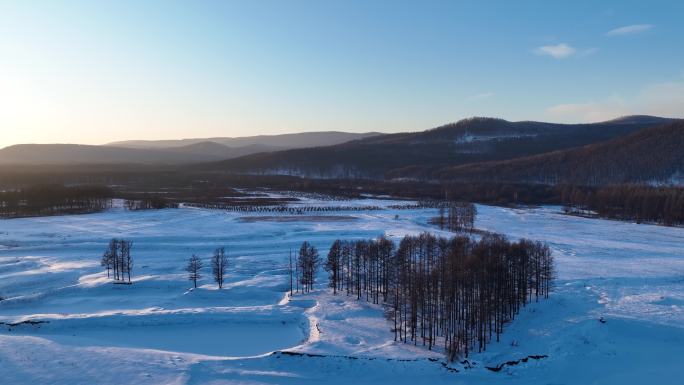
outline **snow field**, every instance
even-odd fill
[[[523,237],[547,241],[553,250],[558,270],[557,288],[549,300],[528,305],[506,329],[501,341],[488,346],[488,351],[470,356],[468,363],[449,364],[455,371],[446,369],[439,351],[431,352],[419,345],[395,343],[381,307],[329,292],[324,271],[319,272],[319,283],[313,293],[288,297],[287,253],[295,253],[304,239],[314,244],[323,258],[333,240],[369,238],[385,234],[395,239],[427,230],[447,235],[426,224],[437,210],[401,210],[328,212],[324,215],[355,216],[356,221],[318,221],[312,212],[309,221],[240,220],[249,214],[186,208],[172,210],[129,212],[119,209],[88,215],[0,221],[0,298],[0,322],[49,321],[39,325],[0,326],[0,377],[9,383],[56,384],[103,383],[197,384],[252,383],[282,384],[415,383],[627,384],[658,380],[658,384],[677,383],[679,368],[684,361],[684,229],[564,216],[557,207],[519,209],[479,206],[477,228],[504,233],[513,239]],[[134,285],[113,285],[99,267],[99,258],[111,237],[133,239]],[[207,261],[214,248],[225,245],[229,258],[228,281],[222,291],[212,283],[208,266],[197,290],[191,290],[183,269],[186,259],[194,252]],[[305,205],[386,206],[403,202],[375,199],[334,202],[305,198]],[[506,366],[497,374],[485,368],[532,355],[545,355],[549,357]],[[270,352],[282,350],[313,355],[305,356]]]

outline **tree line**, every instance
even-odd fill
[[[501,235],[489,234],[476,241],[469,237],[459,236],[449,239],[425,233],[418,236],[405,236],[397,247],[388,239],[350,241],[336,240],[330,248],[325,265],[333,293],[343,292],[358,299],[384,305],[387,318],[394,324],[395,341],[426,345],[430,350],[439,343],[443,346],[450,361],[461,355],[467,355],[475,349],[481,352],[495,335],[498,341],[504,325],[513,319],[522,307],[531,301],[548,297],[554,275],[553,260],[548,244],[522,239],[513,243]]]
[[[169,208],[178,208],[180,204],[170,201],[162,196],[151,194],[137,194],[132,196],[127,196],[124,202],[124,208],[131,211],[144,210],[155,210]]]
[[[221,202],[185,202],[183,206],[210,209],[214,209],[239,212],[271,212],[295,214],[301,214],[307,212],[330,212],[353,211],[379,211],[387,209],[400,210],[409,210],[431,208],[447,208],[452,204],[457,205],[466,204],[461,202],[448,202],[436,200],[422,200],[416,203],[399,204],[389,205],[385,208],[380,206],[374,205],[353,206],[347,205],[319,206],[311,206],[282,204],[274,205],[269,203],[257,204],[248,204],[244,202],[237,203],[233,202],[229,203]]]
[[[137,210],[171,208],[177,208],[178,204],[156,194],[117,194],[110,187],[95,185],[64,186],[60,185],[34,185],[26,188],[0,191],[0,218],[13,218],[37,216],[47,216],[73,214],[84,214],[98,212],[111,208],[115,196],[122,196],[124,208],[128,210]]]
[[[279,205],[275,206],[271,205],[254,205],[212,202],[214,203],[198,203],[193,202],[189,203],[184,203],[185,206],[192,207],[240,212],[271,212],[295,214],[302,214],[306,212],[330,212],[353,211],[369,211],[384,210],[379,206],[370,205],[362,206],[297,206]]]
[[[8,218],[55,215],[88,213],[101,211],[111,207],[112,190],[103,186],[85,186],[36,185],[28,188],[4,191],[0,191],[0,217]]]
[[[574,186],[566,186],[561,190],[562,201],[565,206],[565,211],[569,213],[586,214],[593,212],[600,216],[610,218],[635,221],[639,223],[643,222],[656,223],[670,226],[679,225],[684,225],[684,188],[668,187],[657,187],[638,185],[617,185],[598,188],[586,188]]]
[[[66,210],[41,209],[29,201],[21,204],[30,206],[17,209],[17,198],[9,198],[10,203],[2,197],[6,193],[13,195],[23,187],[47,182],[82,187],[95,184],[116,186],[114,195],[126,197],[133,191],[165,191],[159,195],[168,203],[191,202],[199,207],[218,208],[213,202],[222,202],[223,198],[244,195],[225,186],[252,190],[266,188],[279,191],[294,191],[309,194],[327,194],[345,199],[362,198],[364,194],[399,197],[421,201],[428,201],[427,207],[435,207],[429,200],[441,200],[466,201],[504,206],[513,205],[565,204],[573,206],[583,204],[579,199],[569,200],[563,197],[564,191],[576,189],[593,194],[600,190],[617,188],[613,186],[587,186],[582,183],[568,181],[564,183],[544,184],[526,182],[522,180],[503,182],[508,178],[475,178],[460,182],[453,179],[445,179],[432,183],[410,178],[382,180],[360,179],[311,179],[280,175],[243,175],[185,170],[150,169],[130,166],[107,167],[93,166],[38,166],[25,169],[14,167],[0,167],[0,188],[7,191],[0,191],[0,217],[58,215]],[[627,198],[610,202],[617,210],[601,210],[602,216],[610,216],[620,220],[626,216],[621,211],[645,210],[651,219],[645,221],[666,224],[670,223],[679,224],[682,211],[678,205],[655,205],[649,200]],[[679,187],[656,187],[640,183],[642,189],[671,190],[668,194],[684,195],[680,174],[671,174],[675,184],[679,175]],[[412,204],[397,204],[394,208],[419,208]],[[679,148],[676,142],[667,141],[674,148]],[[631,187],[617,187],[631,192]],[[228,203],[232,206],[238,206],[234,201]],[[496,175],[506,175],[498,170]],[[605,162],[609,166],[616,162]],[[130,200],[138,199],[131,195]]]

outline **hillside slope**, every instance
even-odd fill
[[[456,181],[487,181],[529,183],[567,183],[593,185],[612,183],[647,183],[684,184],[684,122],[681,121],[647,129],[622,137],[603,142],[572,149],[506,161],[492,162],[466,165],[439,170],[434,175],[440,179]]]

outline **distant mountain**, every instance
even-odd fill
[[[455,181],[486,181],[528,183],[560,183],[592,185],[627,183],[673,184],[684,185],[684,121],[677,122],[641,130],[635,133],[603,142],[571,149],[505,161],[481,163],[448,168],[438,171],[435,175],[441,179]]]
[[[314,132],[307,133],[237,138],[217,138],[218,142],[214,140],[200,139],[193,139],[166,141],[143,141],[121,142],[117,145],[106,145],[102,146],[67,144],[21,144],[0,149],[0,165],[31,165],[106,164],[183,164],[218,161],[263,152],[320,145],[333,145],[345,141],[380,134],[374,133],[361,134],[337,132]],[[232,143],[233,147],[226,144]]]
[[[135,149],[107,146],[64,144],[21,144],[0,149],[0,164],[29,165],[54,165],[77,164],[122,164],[127,163],[160,164],[187,163],[226,159],[223,156],[219,157],[195,152],[191,149],[187,149],[182,147],[168,150],[157,150]],[[229,148],[222,146],[227,153]]]
[[[383,135],[351,141],[338,145],[255,154],[200,166],[204,169],[210,169],[238,173],[285,174],[313,177],[350,177],[395,178],[406,177],[429,178],[438,169],[472,163],[511,159],[576,147],[608,140],[659,124],[670,123],[673,119],[645,116],[633,116],[605,122],[586,124],[559,124],[529,121],[515,122],[490,118],[472,118],[421,132]]]
[[[173,140],[151,140],[153,141],[139,140],[125,141],[109,143],[109,146],[132,148],[167,148],[191,145],[203,142],[212,142],[231,147],[264,146],[273,149],[287,149],[326,146],[339,144],[353,140],[361,139],[374,136],[383,135],[377,132],[361,133],[355,133],[332,131],[323,131],[321,132],[307,132],[290,134],[270,135],[264,135],[241,137],[226,137],[204,138]]]
[[[231,147],[211,141],[204,141],[177,147],[173,147],[153,149],[142,149],[145,150],[154,150],[160,152],[182,154],[191,154],[197,158],[204,157],[215,159],[226,159],[243,156],[254,153],[276,151],[281,149],[280,147],[270,146],[262,144],[255,144],[238,147]]]

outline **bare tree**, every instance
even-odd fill
[[[336,293],[341,280],[340,273],[341,265],[342,243],[340,240],[335,240],[329,251],[326,262],[324,266],[325,270],[329,272],[329,286],[333,288],[333,294],[337,294]]]
[[[197,280],[201,278],[200,270],[201,270],[203,266],[203,262],[197,255],[193,254],[188,260],[187,265],[185,269],[188,273],[188,279],[193,282],[194,288],[197,288]]]
[[[119,262],[120,258],[119,251],[119,240],[113,237],[109,242],[107,251],[105,253],[107,254],[111,261],[114,274],[114,279],[118,281],[120,278],[120,266]]]
[[[293,273],[294,275],[293,266],[292,255],[292,251],[290,248],[289,257],[289,269],[288,267],[290,282],[290,296],[294,295],[293,294]]]
[[[101,261],[101,266],[105,268],[107,272],[107,278],[110,278],[110,272],[113,268],[114,264],[114,257],[109,249],[107,249],[103,254]]]
[[[131,250],[133,245],[133,241],[120,240],[120,251],[122,268],[122,272],[126,272],[128,279],[128,283],[131,283],[131,276],[133,261],[131,254]],[[122,279],[123,281],[123,274]]]
[[[300,272],[300,281],[303,291],[307,293],[311,291],[315,282],[315,274],[319,267],[320,261],[318,252],[316,248],[305,241],[300,248],[297,264]]]
[[[225,248],[221,247],[216,249],[212,257],[211,261],[212,269],[212,273],[215,281],[218,285],[220,290],[222,289],[226,272],[228,265],[228,260],[225,254]]]

